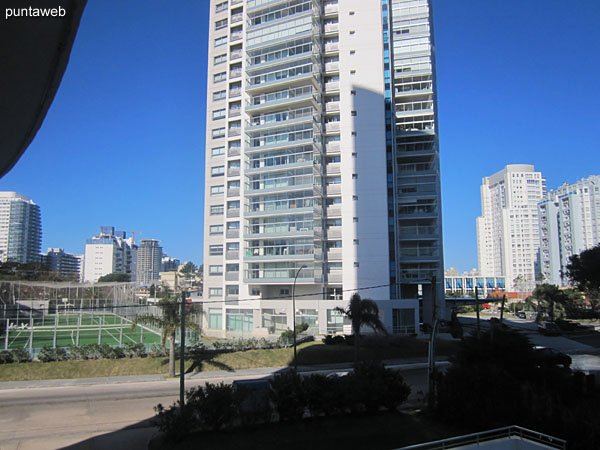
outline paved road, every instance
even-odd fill
[[[24,450],[60,448],[95,449],[108,448],[112,450],[145,448],[148,441],[157,431],[148,422],[154,414],[153,408],[158,402],[168,406],[179,398],[179,384],[177,380],[153,381],[134,381],[138,378],[148,380],[149,377],[125,377],[130,382],[86,385],[84,381],[66,380],[45,382],[43,387],[30,387],[35,384],[0,383],[0,450]],[[236,379],[249,379],[267,376],[280,369],[256,369],[231,373],[225,372],[205,373],[189,378],[186,382],[186,388],[209,382],[232,381]],[[401,365],[405,379],[414,389],[410,401],[419,401],[426,390],[426,363]],[[320,371],[327,372],[345,370],[339,367]]]

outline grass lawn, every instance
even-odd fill
[[[0,365],[0,381],[18,381],[50,379],[86,378],[97,377],[153,374],[165,374],[168,370],[168,358],[149,358],[86,360],[82,360],[42,363],[38,362],[26,363],[16,363]],[[214,354],[201,361],[186,361],[186,368],[199,371],[232,370],[265,367],[281,367],[291,365],[293,357],[293,348],[283,348]],[[353,347],[346,345],[325,345],[320,342],[311,342],[298,346],[298,360],[300,365],[308,365],[347,362],[353,362]],[[422,357],[427,356],[427,342],[408,337],[397,341],[396,346],[373,346],[361,348],[361,358],[370,359],[388,359]],[[449,341],[439,341],[436,349],[437,355],[449,355],[453,354],[457,344]]]
[[[343,416],[324,418],[309,419],[296,423],[280,423],[227,431],[194,433],[179,443],[162,442],[159,438],[151,442],[149,449],[185,450],[201,448],[205,450],[238,450],[242,448],[259,448],[263,450],[311,450],[352,449],[356,448],[373,450],[382,449],[391,449],[466,434],[470,431],[467,431],[441,424],[420,414],[392,413],[383,413],[372,416]]]

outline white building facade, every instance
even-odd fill
[[[9,191],[0,193],[0,262],[9,262],[25,263],[40,262],[41,241],[42,233],[40,208],[32,199],[25,195]]]
[[[477,218],[477,231],[479,271],[489,277],[504,277],[507,290],[520,292],[531,291],[536,287],[537,259],[539,245],[538,204],[542,199],[545,187],[542,174],[535,171],[534,165],[516,164],[507,165],[504,169],[489,177],[484,178],[481,190],[482,215]]]
[[[130,275],[130,281],[136,281],[137,263],[137,246],[134,242],[134,238],[127,238],[124,231],[115,231],[113,227],[102,226],[99,235],[86,240],[84,263],[84,273],[83,280],[86,282],[95,282],[102,276],[114,273],[123,273]]]
[[[334,307],[345,306],[354,291],[379,302],[384,320],[393,331],[414,332],[419,320],[419,297],[427,298],[421,305],[425,321],[430,322],[434,314],[443,314],[443,280],[438,149],[436,130],[434,55],[431,27],[431,6],[427,0],[347,0],[341,1],[211,0],[208,77],[204,259],[204,297],[208,330],[271,333],[291,328],[294,320],[308,323],[313,333],[343,332],[343,319]],[[292,295],[296,301],[296,311],[291,308]]]
[[[566,267],[569,263],[569,257],[600,244],[600,176],[591,176],[572,184],[564,184],[558,188],[547,192],[542,202],[538,204],[540,235],[540,267],[544,282],[562,286],[569,286],[569,281],[566,275]]]

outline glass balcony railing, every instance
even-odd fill
[[[253,97],[248,101],[246,109],[249,111],[263,107],[271,106],[279,104],[283,104],[288,102],[308,99],[312,99],[318,104],[320,100],[318,93],[313,86],[303,86],[297,88],[289,89],[256,96]]]

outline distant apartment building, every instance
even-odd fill
[[[445,289],[445,294],[449,295],[453,294],[465,297],[471,297],[475,295],[476,288],[480,298],[486,298],[490,292],[504,292],[506,289],[505,277],[496,277],[484,276],[474,269],[461,275],[454,268],[450,268],[445,273],[444,281]]]
[[[40,257],[42,232],[40,208],[28,196],[14,192],[0,192],[0,262],[12,262],[23,263],[40,262]]]
[[[543,277],[543,281],[560,286],[569,286],[569,281],[566,275],[566,269],[570,256],[575,255],[600,243],[600,176],[595,175],[581,180],[573,184],[564,184],[558,188],[548,191],[538,206],[540,234],[540,270]]]
[[[175,258],[169,257],[163,253],[162,262],[162,271],[166,272],[173,271],[178,271],[178,269],[181,264],[180,260]]]
[[[545,187],[541,172],[536,172],[533,165],[516,164],[507,166],[502,170],[491,176],[484,178],[481,188],[481,201],[482,215],[477,218],[477,232],[479,271],[489,277],[504,277],[507,289],[511,291],[529,292],[535,288],[537,259],[539,246],[538,203],[542,200]]]
[[[58,273],[67,278],[79,281],[81,277],[81,269],[83,265],[83,255],[76,255],[67,253],[66,254],[62,248],[48,248],[47,252],[41,254],[41,262],[47,266],[49,271]]]
[[[143,286],[147,286],[159,283],[159,274],[162,270],[162,261],[163,257],[162,248],[159,244],[160,241],[155,239],[142,239],[137,251],[137,282]]]
[[[378,300],[383,320],[391,331],[402,332],[418,329],[418,312],[421,308],[424,323],[444,315],[441,203],[433,31],[431,0],[304,0],[294,1],[236,0],[212,0],[210,8],[207,95],[205,194],[204,299],[207,303],[208,330],[263,333],[274,328],[291,328],[294,321],[308,322],[313,332],[339,332],[343,319],[334,307],[347,305],[350,296],[360,288],[363,296]],[[295,294],[301,304],[293,311],[291,294]]]
[[[96,282],[101,276],[113,273],[124,273],[129,275],[131,281],[136,281],[137,263],[137,245],[135,245],[133,238],[127,238],[125,231],[115,231],[114,227],[108,226],[103,226],[100,230],[100,234],[91,238],[86,240],[84,264],[84,281],[89,282]]]

